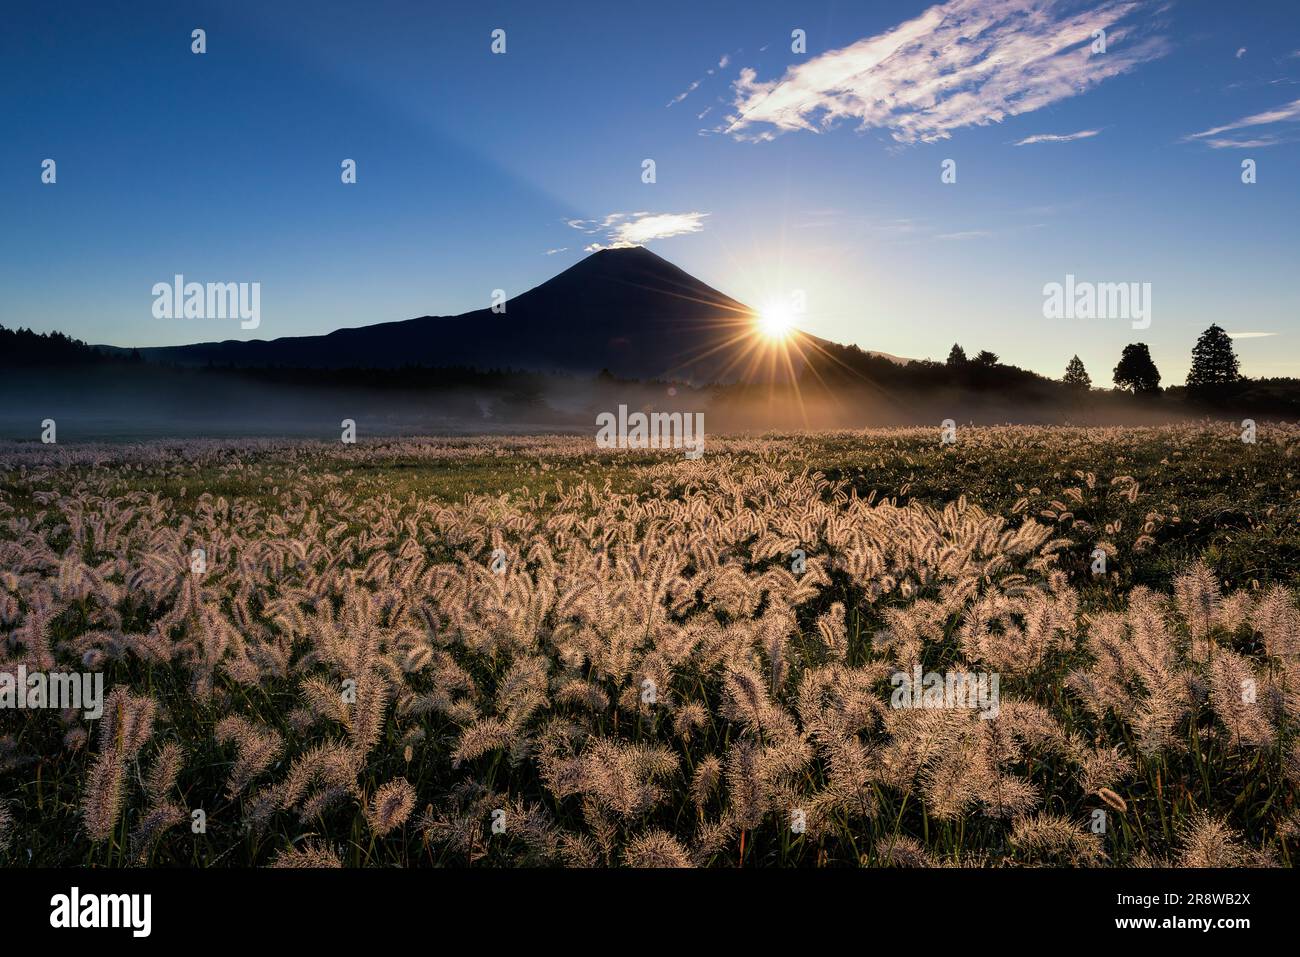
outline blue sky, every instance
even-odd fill
[[[756,308],[804,292],[804,330],[904,356],[943,358],[953,341],[1056,377],[1075,352],[1102,385],[1127,342],[1147,341],[1168,385],[1182,382],[1196,335],[1213,321],[1236,333],[1272,333],[1236,341],[1247,375],[1300,375],[1300,188],[1300,16],[1294,3],[954,0],[947,3],[607,3],[434,5],[423,3],[68,4],[13,7],[0,46],[0,324],[64,331],[91,342],[136,346],[289,335],[484,307],[497,287],[514,296],[574,263],[591,247],[637,239],[708,283]],[[154,319],[150,288],[179,272],[189,280],[261,282],[262,326],[245,332],[235,320]],[[1136,332],[1125,319],[1044,319],[1042,286],[1070,275],[1095,282],[1151,282],[1151,328]],[[340,183],[342,159],[358,161],[358,183]],[[1092,26],[1107,29],[1107,51],[1091,53]],[[207,30],[207,53],[190,53],[193,28]],[[506,55],[490,52],[492,29],[506,29]],[[57,183],[41,183],[43,159],[57,160]],[[1241,161],[1256,161],[1257,183],[1241,183]],[[642,183],[643,159],[656,160],[656,183]],[[956,161],[956,183],[941,183],[943,160]],[[806,31],[806,53],[791,51],[793,29]]]

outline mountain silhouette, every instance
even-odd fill
[[[599,250],[542,284],[507,301],[501,314],[487,308],[451,317],[428,317],[337,330],[325,335],[247,341],[231,340],[182,346],[140,348],[142,358],[181,365],[322,368],[392,368],[411,365],[593,374],[604,369],[621,378],[663,378],[699,384],[721,382],[787,379],[803,370],[799,354],[818,339],[798,333],[803,346],[789,349],[789,364],[756,332],[755,310],[708,286],[644,247]]]

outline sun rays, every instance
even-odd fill
[[[795,317],[791,308],[779,302],[772,302],[764,306],[758,317],[758,327],[760,332],[770,340],[774,342],[780,342],[788,338],[794,329],[794,323]]]

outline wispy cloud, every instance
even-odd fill
[[[545,255],[550,256],[567,251],[569,247],[561,247],[557,248],[548,249],[545,253]]]
[[[671,107],[681,102],[698,89],[708,77],[713,76],[719,71],[727,68],[731,61],[731,54],[722,54],[716,66],[706,70],[705,75],[691,82],[686,89],[674,97],[665,106]]]
[[[1212,138],[1202,141],[1208,146],[1215,149],[1247,149],[1262,148],[1276,145],[1285,141],[1276,136],[1267,135],[1265,136],[1242,139],[1227,137],[1220,137]]]
[[[589,244],[584,251],[592,252],[607,248],[622,248],[641,245],[664,238],[697,232],[703,229],[703,220],[710,214],[697,211],[683,213],[654,213],[642,211],[631,213],[613,213],[600,220],[567,220],[568,225],[589,234],[602,234],[605,241]]]
[[[1278,335],[1276,332],[1227,332],[1228,336],[1233,339],[1246,339],[1270,337]]]
[[[1221,136],[1221,134],[1248,128],[1296,121],[1300,119],[1300,98],[1280,107],[1248,116],[1230,123],[1215,127],[1183,137],[1185,141],[1201,141],[1214,148],[1248,148],[1274,145],[1283,141],[1278,135],[1271,133],[1248,139]]]
[[[993,233],[986,230],[970,230],[958,232],[939,234],[935,236],[935,240],[948,241],[957,241],[992,237]]]
[[[859,129],[884,128],[900,144],[945,140],[958,128],[1001,122],[1007,117],[1029,113],[1078,94],[1168,52],[1169,42],[1160,36],[1140,37],[1136,28],[1118,23],[1146,6],[1141,0],[1106,0],[1087,9],[1068,12],[1056,0],[948,0],[885,32],[788,68],[781,78],[761,82],[753,68],[743,68],[735,85],[734,111],[719,130],[741,139],[768,140],[785,131],[823,131],[843,120],[858,120]],[[1106,30],[1107,52],[1091,52],[1094,30]]]
[[[701,80],[694,80],[684,91],[673,98],[666,106],[670,107],[682,101],[693,92],[701,85]]]
[[[1042,143],[1051,143],[1068,142],[1093,137],[1101,133],[1100,129],[1083,130],[1069,134],[1038,134],[1027,137],[1012,145],[1021,146]]]
[[[891,219],[870,220],[863,225],[864,230],[871,236],[885,241],[916,240],[933,233],[933,227],[926,223],[912,218],[895,218]]]
[[[836,208],[806,209],[801,215],[789,223],[790,227],[796,229],[813,229],[839,227],[844,217],[844,210]]]

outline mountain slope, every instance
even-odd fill
[[[542,284],[508,301],[504,314],[484,309],[452,317],[427,317],[339,330],[326,335],[249,341],[232,340],[184,346],[140,349],[143,358],[185,365],[288,366],[319,368],[367,367],[388,368],[411,364],[594,373],[604,369],[626,378],[668,378],[697,383],[786,378],[791,371],[772,361],[754,331],[754,310],[708,286],[643,247],[599,251]]]

